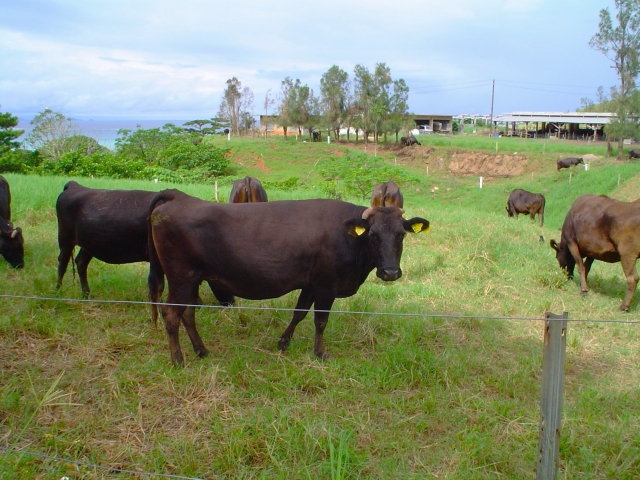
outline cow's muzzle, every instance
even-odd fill
[[[398,279],[402,276],[402,271],[398,268],[378,268],[376,274],[379,278],[385,281],[394,281]]]

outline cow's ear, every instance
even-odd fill
[[[343,224],[348,234],[354,237],[359,237],[363,235],[367,231],[369,227],[368,222],[362,219],[358,218],[353,218],[355,219],[350,219],[343,222]]]
[[[428,233],[431,228],[429,221],[425,219],[417,217],[415,217],[409,220],[405,220],[403,225],[405,230],[409,232],[416,233]]]
[[[553,239],[550,240],[550,245],[552,249],[553,249],[557,252],[559,251],[559,247],[555,240]]]

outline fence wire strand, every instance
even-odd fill
[[[193,307],[205,309],[231,309],[253,311],[277,311],[286,312],[305,311],[326,312],[336,314],[382,316],[433,318],[460,319],[496,320],[503,321],[507,320],[520,321],[538,321],[545,320],[554,321],[554,319],[546,319],[542,317],[522,317],[454,314],[432,313],[424,313],[418,312],[412,313],[366,311],[357,311],[333,309],[329,310],[306,310],[284,307],[272,307],[242,306],[236,305],[228,306],[208,304],[185,304],[128,300],[82,299],[55,297],[44,297],[25,295],[0,294],[0,298],[77,303],[140,305],[175,306]],[[610,323],[640,325],[640,320],[606,319],[570,318],[566,320],[575,323]]]

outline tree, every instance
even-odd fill
[[[230,123],[231,130],[234,135],[240,135],[241,119],[242,113],[246,111],[251,112],[253,111],[254,96],[251,90],[247,86],[243,89],[240,81],[235,76],[226,82],[227,86],[224,91],[222,102],[219,111],[218,116]]]
[[[6,112],[7,113],[0,113],[0,156],[4,155],[8,152],[17,150],[21,144],[15,140],[24,133],[24,130],[17,130],[13,127],[17,127],[19,122],[18,117],[14,116],[10,113]]]
[[[320,101],[323,111],[324,122],[328,130],[332,130],[337,138],[339,138],[339,130],[345,120],[348,104],[349,86],[348,73],[334,65],[323,75],[320,81]]]
[[[73,125],[71,119],[66,117],[61,112],[55,112],[49,109],[46,109],[37,115],[30,123],[34,127],[26,138],[25,143],[34,149],[39,151],[42,156],[50,160],[57,160],[64,154],[72,150],[72,142],[68,142],[71,137],[80,134],[80,129]]]
[[[393,93],[391,96],[389,104],[390,109],[388,123],[389,130],[395,132],[396,138],[396,143],[398,143],[398,139],[399,131],[411,125],[412,122],[415,125],[408,113],[408,98],[409,88],[403,79],[400,79],[393,82]]]
[[[640,71],[639,53],[640,49],[640,0],[615,0],[617,25],[614,25],[608,8],[602,9],[600,13],[599,32],[592,37],[589,43],[591,47],[601,52],[612,62],[620,81],[619,86],[612,89],[612,99],[617,119],[604,129],[610,137],[618,140],[618,158],[622,157],[623,138],[631,133],[636,136],[638,111],[634,109],[633,95],[636,88],[636,79]]]

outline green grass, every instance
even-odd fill
[[[270,301],[238,301],[243,310],[210,308],[212,293],[202,288],[205,306],[197,310],[198,328],[212,355],[199,361],[181,332],[186,367],[171,367],[164,328],[151,326],[146,305],[72,302],[43,299],[2,298],[0,321],[0,446],[107,467],[206,478],[365,478],[530,479],[535,477],[542,349],[542,321],[498,320],[483,317],[543,318],[545,311],[568,312],[571,319],[616,319],[640,321],[640,307],[635,297],[629,314],[617,312],[626,285],[619,264],[595,263],[590,276],[590,296],[580,297],[577,281],[565,280],[547,240],[556,237],[570,203],[582,192],[632,196],[640,175],[640,164],[595,159],[590,170],[555,171],[553,156],[531,155],[527,173],[521,177],[489,180],[479,190],[476,177],[452,177],[446,169],[431,168],[428,178],[420,161],[406,165],[420,176],[420,183],[405,190],[406,217],[425,216],[434,226],[428,235],[408,235],[402,260],[403,278],[388,285],[371,275],[355,296],[335,301],[334,310],[369,313],[332,313],[325,335],[330,360],[319,362],[313,356],[313,320],[302,321],[286,355],[278,354],[275,343],[289,321],[289,311],[249,310],[253,307],[293,308],[296,292]],[[639,327],[622,323],[571,322],[568,331],[560,474],[566,478],[629,479],[640,476]],[[26,268],[17,271],[0,261],[0,291],[5,294],[81,299],[80,289],[69,268],[61,291],[55,291],[57,256],[55,199],[68,179],[5,175],[12,187],[14,222],[25,230]],[[295,177],[302,180],[295,191],[267,190],[272,200],[321,196],[315,162],[351,146],[255,139],[231,139],[235,176],[254,175],[264,182],[280,182]],[[0,471],[8,478],[146,478],[24,454],[0,451]],[[88,269],[93,300],[145,301],[147,265],[108,265],[94,260]],[[508,219],[504,210],[509,190],[519,187],[546,194],[546,223],[542,229],[525,218]],[[141,182],[76,179],[90,187],[160,189],[170,185]],[[213,185],[179,185],[182,190],[205,199],[213,199]],[[381,149],[380,156],[393,162],[398,151]],[[220,182],[220,196],[227,198],[231,182]],[[437,155],[463,147],[437,147]]]

